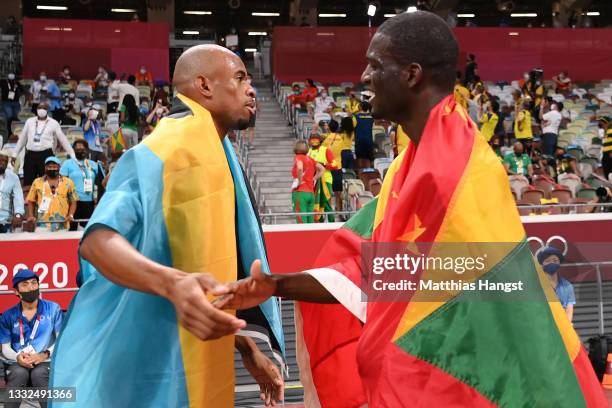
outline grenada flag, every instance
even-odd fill
[[[332,237],[317,261],[318,268],[309,271],[338,301],[340,305],[318,305],[300,302],[297,314],[298,354],[306,406],[311,407],[428,407],[602,407],[609,406],[585,352],[543,272],[534,263],[504,169],[462,107],[449,95],[432,110],[418,146],[412,144],[394,161],[387,174],[379,197],[365,207]],[[372,301],[367,292],[362,265],[362,248],[369,243],[401,243],[407,246],[423,243],[479,243],[500,244],[488,260],[490,266],[480,274],[472,275],[472,283],[521,281],[530,289],[528,299],[521,301],[498,301],[495,297],[504,293],[492,292],[486,300],[475,301],[473,291],[450,289],[432,301],[425,290],[416,290],[410,298],[393,301]],[[422,269],[419,278],[425,279],[431,271]]]

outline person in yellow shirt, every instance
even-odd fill
[[[530,150],[531,141],[533,140],[532,125],[531,113],[529,108],[530,106],[529,102],[525,102],[523,105],[523,109],[518,112],[515,119],[514,130],[515,138],[519,141],[524,145],[526,151]]]
[[[350,114],[355,114],[359,112],[360,110],[360,102],[361,102],[356,96],[355,92],[351,91],[349,95],[349,97],[346,103],[346,112]]]
[[[327,147],[322,145],[322,139],[319,133],[312,133],[309,138],[310,149],[307,155],[325,168],[325,172],[317,181],[315,187],[315,201],[314,208],[315,212],[333,212],[330,200],[333,187],[333,179],[331,171],[338,168],[332,151]],[[325,218],[315,214],[314,222],[323,222]],[[328,217],[328,222],[334,222],[334,217],[331,213]]]
[[[403,151],[407,148],[409,140],[408,136],[399,124],[395,129],[390,132],[390,141],[391,141],[394,154],[394,157],[396,157]]]
[[[72,180],[59,174],[61,162],[56,156],[50,156],[45,161],[45,175],[35,179],[31,187],[27,196],[27,221],[31,223],[37,222],[37,227],[46,229],[50,231],[65,230],[73,220],[76,209],[78,198],[75,186]]]
[[[336,169],[330,170],[332,178],[332,189],[335,197],[336,211],[342,211],[343,206],[342,199],[343,184],[342,175],[342,151],[346,149],[348,144],[348,149],[351,149],[351,137],[345,133],[339,132],[339,123],[332,119],[329,123],[329,128],[330,132],[324,140],[322,146],[326,147],[333,155],[336,165]]]
[[[495,100],[491,100],[491,101],[484,103],[482,107],[482,110],[479,115],[479,121],[481,125],[480,132],[487,142],[489,142],[493,136],[497,125],[499,120],[499,117],[496,112],[497,112],[499,108],[499,104]]]
[[[462,85],[458,83],[458,84],[455,85],[454,90],[454,94],[455,98],[459,104],[461,104],[466,110],[468,107],[468,101],[470,98],[470,92],[467,88]]]
[[[342,141],[342,145],[340,157],[341,165],[342,169],[349,169],[353,170],[355,167],[355,158],[353,152],[354,130],[353,120],[352,116],[342,118],[339,131],[343,136]]]

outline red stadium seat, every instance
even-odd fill
[[[536,189],[534,190],[527,190],[523,192],[523,196],[521,201],[529,203],[533,205],[540,205],[541,203],[541,199],[546,197],[545,196],[545,192],[541,190]]]

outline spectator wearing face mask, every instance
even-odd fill
[[[314,115],[325,113],[331,114],[332,110],[335,106],[334,99],[328,95],[327,91],[324,88],[320,93],[318,97],[315,98],[314,105]]]
[[[154,84],[153,77],[151,73],[147,71],[146,67],[145,66],[141,66],[141,67],[137,73],[135,74],[136,86],[148,86],[152,88]]]
[[[557,181],[559,176],[565,173],[575,174],[580,177],[580,173],[575,157],[571,156],[572,155],[566,153],[566,150],[562,147],[557,147],[555,151],[553,162],[554,167],[554,171],[556,175]]]
[[[7,382],[7,387],[22,387],[31,386],[46,389],[49,384],[50,359],[57,339],[62,328],[62,310],[57,303],[41,299],[39,289],[39,278],[32,270],[22,269],[13,278],[12,282],[13,290],[20,300],[17,304],[2,313],[0,320],[0,341],[2,345],[2,353],[7,362],[6,366]],[[18,408],[21,402],[4,403],[6,408]],[[47,408],[47,402],[40,402],[41,408]]]
[[[157,101],[155,108],[150,111],[147,116],[146,119],[147,126],[149,131],[152,132],[162,118],[169,113],[169,109],[160,102],[162,101]]]
[[[138,134],[139,112],[133,96],[129,94],[124,97],[124,98],[119,110],[120,114],[120,127],[128,149],[134,146],[138,143]]]
[[[19,177],[12,171],[8,167],[9,161],[12,156],[8,150],[2,150],[0,153],[0,233],[4,233],[9,231],[11,226],[14,229],[20,227],[24,213],[24,205],[23,194]]]
[[[569,281],[559,275],[559,269],[564,259],[564,256],[562,252],[556,248],[551,246],[546,246],[536,253],[537,259],[542,268],[547,275],[552,286],[561,304],[565,311],[570,322],[573,320],[573,311],[576,300],[573,286]]]
[[[100,105],[95,104],[87,113],[87,118],[83,125],[84,138],[87,143],[87,148],[90,158],[95,162],[99,161],[104,154],[104,151],[102,145],[104,141],[102,139],[101,132],[102,124],[100,116],[101,109]],[[77,155],[76,149],[74,154]]]
[[[84,140],[78,140],[73,143],[76,159],[65,160],[60,169],[60,175],[69,178],[74,184],[78,199],[74,216],[75,219],[89,219],[93,213],[95,205],[94,189],[98,178],[103,179],[105,176],[97,161],[87,159],[89,152],[88,143]],[[70,231],[76,231],[78,227],[78,222],[72,222],[70,226]],[[80,225],[84,227],[86,223],[81,221]]]
[[[51,114],[53,118],[59,122],[64,118],[65,112],[63,108],[63,103],[60,89],[54,80],[49,80],[49,78],[46,82],[46,88],[43,88],[44,99],[41,96],[41,102],[45,100],[48,104],[48,109]]]
[[[14,120],[18,120],[18,115],[21,109],[19,99],[23,93],[23,89],[17,80],[14,73],[9,73],[6,79],[0,80],[0,87],[3,111],[7,120],[7,129],[8,131],[7,136],[11,131],[11,125]]]
[[[49,117],[48,112],[48,105],[44,102],[39,104],[37,111],[37,116],[27,119],[25,123],[15,150],[15,156],[19,155],[25,146],[26,150],[24,161],[24,186],[29,186],[38,177],[44,175],[44,165],[45,161],[48,157],[53,156],[53,147],[57,141],[72,159],[75,157],[74,152],[67,139],[63,133],[59,124],[55,119]]]
[[[116,73],[111,71],[108,76],[109,76],[109,84],[107,92],[108,92],[107,97],[107,113],[113,113],[117,112],[119,106],[120,96],[120,86],[121,82],[117,77]]]
[[[76,98],[74,91],[70,91],[68,94],[66,99],[64,103],[65,116],[71,119],[74,123],[72,124],[79,124],[81,121],[81,114],[85,108],[85,104],[80,98]]]
[[[556,147],[558,138],[559,129],[562,120],[562,116],[556,103],[550,103],[548,100],[544,99],[540,107],[540,118],[542,121],[542,153],[548,156],[552,156]],[[551,109],[544,113],[547,108]]]
[[[79,200],[73,181],[67,177],[61,176],[59,172],[61,163],[57,157],[52,156],[45,159],[45,175],[34,180],[27,196],[27,219],[28,223],[37,223],[37,228],[41,228],[50,231],[56,231],[65,230],[74,219],[78,198]]]
[[[514,143],[514,153],[508,154],[504,157],[504,166],[508,174],[513,175],[522,175],[526,177],[532,177],[533,173],[533,168],[531,160],[529,156],[524,151],[524,147],[522,143],[518,141]]]
[[[122,106],[123,100],[126,95],[132,95],[136,105],[140,105],[140,94],[139,90],[135,86],[136,80],[134,76],[130,75],[127,80],[127,83],[121,83],[118,85],[119,95],[119,101],[118,106]]]
[[[109,75],[108,74],[104,67],[100,66],[98,69],[98,71],[94,80],[96,87],[96,89],[100,89],[107,88],[108,86]]]
[[[38,105],[42,99],[46,98],[47,86],[48,86],[46,73],[44,71],[39,74],[39,79],[32,83],[29,89],[29,93],[28,98],[31,102],[31,110],[35,115],[38,107]]]
[[[349,98],[347,101],[346,108],[346,112],[350,115],[352,115],[358,113],[360,108],[360,102],[361,102],[356,96],[355,92],[351,89],[350,93],[349,94]]]
[[[73,79],[71,75],[70,68],[67,64],[62,69],[62,71],[60,72],[58,77],[61,84],[67,84]]]

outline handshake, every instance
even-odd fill
[[[235,334],[246,326],[246,322],[226,310],[235,309],[246,309],[257,306],[275,294],[276,288],[276,279],[272,276],[263,273],[261,263],[258,259],[251,265],[251,276],[242,280],[226,284],[220,284],[211,275],[204,273],[182,273],[176,280],[167,297],[175,307],[179,322],[193,334],[202,340],[212,340],[228,335]],[[211,296],[215,300],[208,300]]]

